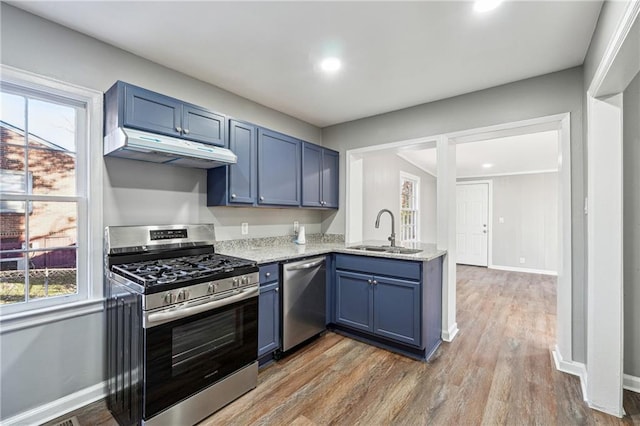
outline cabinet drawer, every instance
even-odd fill
[[[259,281],[261,285],[265,285],[265,284],[274,282],[279,280],[279,263],[269,264],[260,266],[259,275]]]
[[[362,272],[367,274],[376,275],[383,275],[393,277],[404,278],[419,281],[421,278],[421,265],[419,262],[405,261],[392,259],[353,255],[337,254],[335,263],[336,269]]]

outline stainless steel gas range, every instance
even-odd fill
[[[214,253],[214,225],[171,225],[167,226],[129,226],[107,227],[105,231],[105,264],[107,307],[107,339],[108,407],[120,425],[193,425],[257,385],[257,365],[258,268],[255,262]]]

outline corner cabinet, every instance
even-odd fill
[[[295,138],[231,118],[228,122],[228,148],[238,156],[237,164],[209,169],[207,173],[207,206],[285,207],[338,208],[339,164],[339,153]]]
[[[438,257],[427,262],[398,260],[386,258],[354,255],[336,254],[335,259],[334,308],[334,328],[351,336],[421,359],[428,359],[441,343],[442,284],[442,258]]]
[[[338,182],[339,168],[339,153],[307,142],[303,142],[302,147],[302,206],[311,207],[338,208],[339,202],[339,198],[338,194],[339,188]]]
[[[270,264],[272,265],[261,266],[259,271],[260,281],[260,289],[258,309],[258,358],[272,353],[280,348],[280,308],[279,285],[279,264]]]
[[[105,106],[107,119],[105,123],[105,129],[111,129],[119,127],[126,127],[156,133],[187,140],[219,146],[225,146],[225,119],[224,115],[139,87],[119,81],[105,93]]]

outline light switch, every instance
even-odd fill
[[[504,217],[499,217],[499,223],[504,223]]]

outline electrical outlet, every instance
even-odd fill
[[[299,230],[299,223],[298,221],[294,221],[293,224],[293,230],[295,234],[297,234]]]
[[[241,234],[244,235],[248,235],[249,232],[248,227],[248,223],[242,223],[241,226]]]
[[[525,262],[525,258],[524,257],[520,257],[519,259],[519,263],[522,264],[526,263]]]
[[[499,223],[502,223],[500,224],[504,223],[504,217],[499,217]]]

